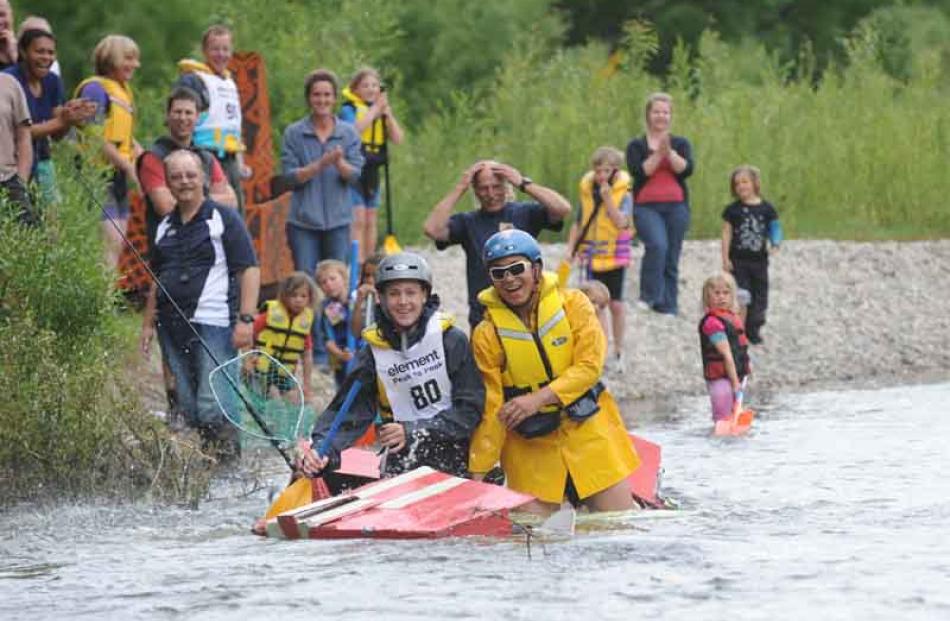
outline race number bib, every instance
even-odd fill
[[[422,420],[431,418],[452,405],[452,388],[447,372],[441,322],[437,316],[433,316],[428,323],[425,336],[405,353],[395,349],[372,347],[377,374],[389,400],[396,421]]]

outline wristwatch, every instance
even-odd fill
[[[522,180],[518,187],[521,192],[526,192],[527,186],[532,184],[533,180],[526,176],[522,176]]]
[[[254,315],[246,313],[243,313],[238,316],[238,320],[243,323],[250,324],[254,323],[255,319]]]

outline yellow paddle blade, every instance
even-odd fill
[[[288,486],[270,506],[265,516],[265,519],[271,519],[281,513],[303,506],[312,502],[312,491],[311,480],[305,477],[301,477]]]
[[[395,236],[396,235],[387,235],[384,240],[383,246],[384,254],[390,255],[402,252],[402,249]]]
[[[558,266],[557,271],[558,281],[560,288],[566,288],[569,280],[571,268],[571,263],[563,259]]]

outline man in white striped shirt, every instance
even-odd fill
[[[151,266],[165,290],[153,284],[146,307],[141,338],[142,351],[147,354],[156,329],[162,351],[175,378],[179,410],[188,424],[199,429],[206,441],[217,440],[224,429],[230,432],[211,391],[209,373],[215,366],[235,356],[237,348],[249,346],[253,339],[252,326],[259,293],[260,273],[250,236],[240,216],[234,209],[216,203],[204,196],[204,170],[199,158],[193,151],[179,150],[164,158],[166,182],[176,202],[176,208],[159,223],[152,249]],[[240,411],[233,390],[224,379],[214,386],[230,419],[236,420]]]

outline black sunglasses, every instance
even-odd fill
[[[518,276],[524,273],[531,264],[529,261],[520,261],[506,266],[496,267],[489,268],[489,274],[492,280],[497,281],[502,281],[509,272],[512,276]]]

